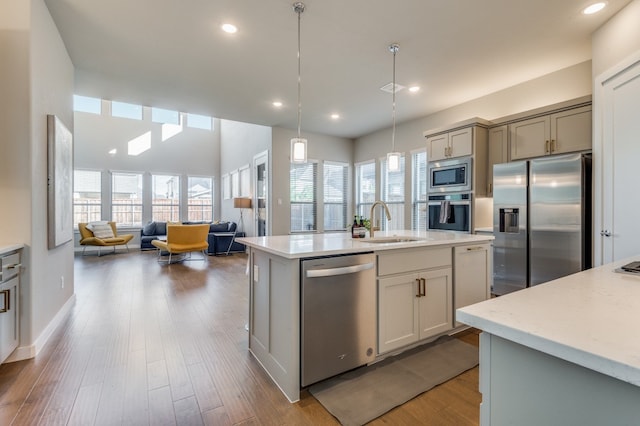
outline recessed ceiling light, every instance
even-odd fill
[[[600,11],[606,6],[606,2],[599,2],[591,5],[587,7],[583,10],[583,14],[589,15],[592,14],[596,13]]]
[[[117,149],[111,149],[108,153],[112,155],[115,155],[117,153]]]
[[[283,103],[279,101],[274,101],[272,104],[273,106],[278,108],[282,107]]]
[[[222,28],[222,30],[230,34],[236,33],[237,31],[237,27],[234,25],[230,24],[226,23],[228,24],[223,24],[221,28]]]
[[[331,118],[335,120],[339,119],[340,117],[340,115],[336,113],[332,113],[334,114],[331,114]]]
[[[418,86],[411,86],[409,89],[410,92],[415,93],[419,91],[420,91],[420,87]]]

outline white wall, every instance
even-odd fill
[[[271,200],[272,204],[271,215],[273,235],[285,235],[290,233],[290,198],[289,189],[290,167],[290,139],[297,136],[297,131],[278,127],[273,127],[273,145],[272,168],[272,189]],[[302,137],[307,138],[307,159],[312,160],[324,160],[349,163],[353,163],[353,141],[349,139],[309,133],[303,133]],[[348,211],[352,210],[350,205]],[[349,173],[350,177],[354,173]]]
[[[47,114],[57,115],[69,129],[73,129],[72,99],[74,70],[73,65],[55,25],[43,0],[32,0],[31,27],[31,139],[32,189],[31,194],[33,210],[31,223],[32,233],[31,294],[25,292],[23,287],[22,296],[26,296],[31,303],[31,338],[37,339],[53,318],[74,293],[73,243],[69,242],[54,249],[47,250],[47,234],[42,230],[47,229]],[[64,288],[60,286],[64,276]],[[23,332],[22,337],[28,338],[27,334]],[[29,306],[24,302],[23,307]]]
[[[18,351],[22,356],[29,356],[41,348],[53,320],[72,297],[74,289],[73,270],[73,246],[71,242],[51,250],[47,249],[47,113],[56,115],[73,130],[72,104],[73,82],[73,66],[47,8],[42,0],[21,1],[1,0],[0,5],[0,45],[2,60],[0,71],[0,159],[0,197],[4,200],[0,214],[0,233],[2,242],[24,243],[23,272],[21,278],[20,347]],[[63,275],[66,285],[61,289],[60,279]]]
[[[601,74],[622,61],[626,58],[640,49],[640,0],[634,0],[595,32],[592,37],[592,49],[593,75],[595,79]]]
[[[253,159],[255,155],[265,151],[270,151],[272,143],[271,139],[272,135],[270,127],[228,120],[220,120],[221,133],[220,168],[221,176],[248,165],[250,169],[251,189],[251,198],[254,194],[253,182],[254,180]],[[221,196],[221,220],[239,222],[240,212],[233,208],[233,199],[224,200]],[[247,236],[256,236],[254,219],[255,208],[243,211],[243,230]]]
[[[396,150],[405,153],[406,176],[405,200],[411,200],[411,170],[410,151],[425,148],[426,144],[423,132],[428,130],[445,127],[454,123],[476,117],[491,120],[588,95],[592,94],[591,61],[587,61],[541,77],[424,117],[397,125],[395,143]],[[354,158],[356,162],[378,159],[391,150],[391,127],[359,138],[355,142]],[[404,223],[411,224],[411,209],[406,207]]]

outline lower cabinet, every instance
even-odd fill
[[[19,281],[20,253],[15,252],[9,254],[0,256],[0,267],[2,272],[0,275],[0,362],[4,362],[19,344],[19,319],[18,315],[19,299]]]
[[[447,247],[444,253],[448,253],[448,264],[445,268],[440,263],[446,263],[447,256],[443,256],[442,248],[433,253],[428,250],[419,250],[423,260],[418,264],[423,270],[378,277],[378,353],[385,353],[411,344],[445,332],[453,328],[452,308],[453,304],[453,290],[451,262],[451,248]],[[439,260],[433,269],[423,269],[429,266],[430,254],[435,255],[430,258]],[[412,269],[412,265],[405,265],[408,269]]]
[[[492,270],[492,249],[491,244],[486,243],[469,246],[458,246],[454,248],[454,278],[455,282],[454,293],[454,311],[459,308],[480,302],[490,298]],[[456,322],[456,327],[463,324]]]

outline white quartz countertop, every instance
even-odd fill
[[[10,252],[24,248],[24,244],[10,243],[0,243],[0,255],[3,255]]]
[[[639,256],[599,267],[462,308],[457,310],[456,320],[492,334],[582,366],[640,387],[640,340],[637,328],[640,315],[640,277],[613,272],[620,266],[635,260],[640,260]]]
[[[376,239],[381,238],[401,237],[419,239],[415,241],[375,243],[369,242],[368,238],[360,239],[352,239],[349,233],[306,234],[259,237],[249,237],[237,238],[236,241],[258,249],[290,259],[328,255],[378,251],[402,248],[468,244],[487,242],[493,240],[493,236],[458,233],[442,231],[434,231],[428,232],[422,231],[398,230],[396,231],[377,231],[374,235]]]

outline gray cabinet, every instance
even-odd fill
[[[487,196],[491,197],[493,194],[493,165],[508,162],[508,125],[503,125],[497,127],[489,128],[488,133],[487,184]]]
[[[458,246],[454,248],[454,310],[489,299],[491,288],[492,267],[493,263],[492,258],[492,249],[491,244],[484,243],[470,246]],[[463,324],[456,322],[456,327]]]
[[[509,126],[510,154],[512,160],[539,157],[547,155],[590,150],[592,146],[592,130],[591,106],[585,106],[536,117],[512,123]]]
[[[378,254],[378,353],[385,353],[437,335],[452,329],[452,288],[451,247],[441,248],[402,250],[395,250]]]
[[[3,254],[0,258],[1,271],[0,286],[0,363],[7,359],[19,344],[19,287],[20,255],[19,251]]]

